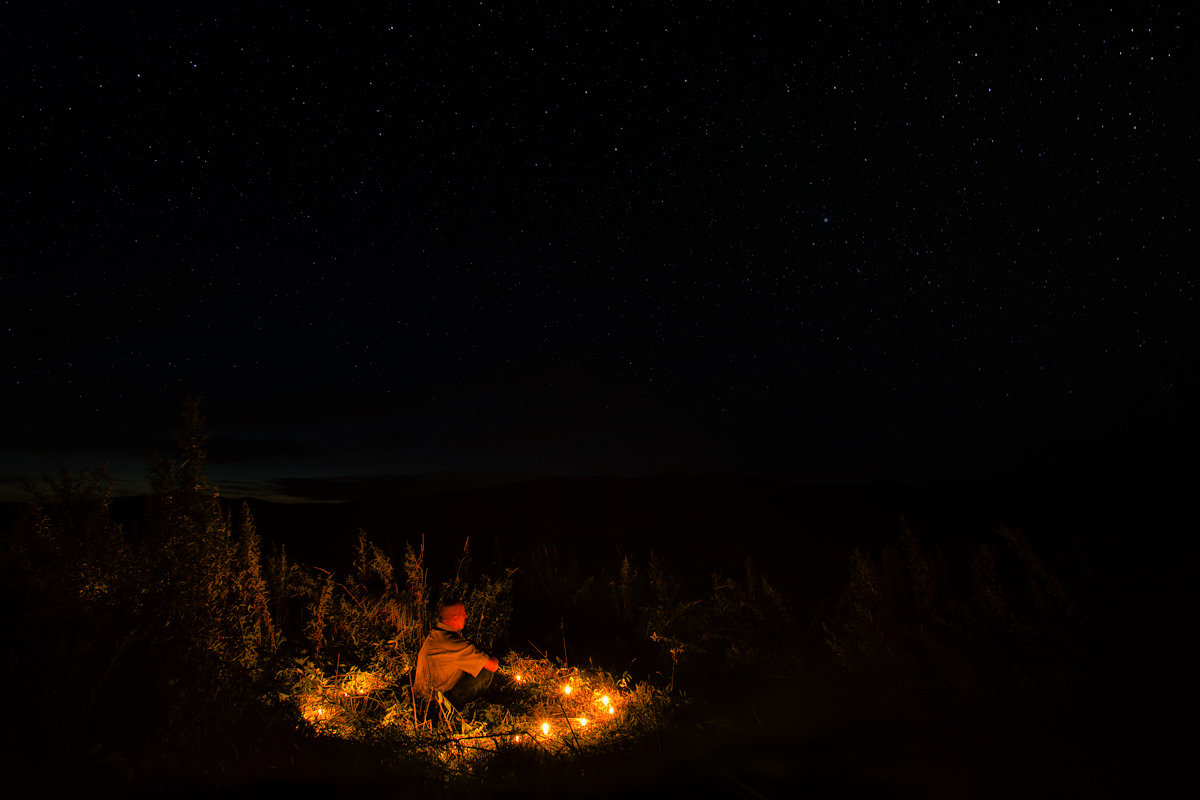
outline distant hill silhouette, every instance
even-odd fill
[[[340,504],[282,504],[248,499],[262,536],[270,543],[285,545],[294,559],[339,572],[349,567],[360,528],[398,563],[407,542],[418,547],[423,536],[432,577],[454,565],[468,536],[478,564],[510,563],[541,543],[557,549],[563,557],[613,569],[625,554],[641,559],[653,548],[670,572],[704,579],[714,571],[737,576],[751,556],[773,581],[806,598],[833,591],[845,578],[846,560],[853,547],[875,548],[898,540],[902,518],[923,538],[952,547],[955,540],[983,538],[995,524],[1019,525],[1047,546],[1067,548],[1071,537],[1082,539],[1097,557],[1106,555],[1131,585],[1154,588],[1173,561],[1167,553],[1182,542],[1194,551],[1192,492],[1187,486],[1090,484],[1017,486],[925,487],[890,485],[815,485],[720,474],[696,475],[672,474],[653,477],[554,477],[476,488],[434,491]],[[132,530],[144,509],[145,497],[115,499],[114,516]],[[0,523],[9,528],[18,508],[10,503],[0,510]],[[223,498],[232,512],[242,503],[238,498]]]
[[[337,505],[290,505],[250,502],[262,533],[273,540],[287,542],[297,556],[315,563],[346,564],[359,528],[388,552],[399,556],[406,542],[418,545],[423,535],[431,568],[453,564],[467,536],[478,559],[506,562],[541,544],[557,548],[565,556],[615,567],[626,554],[644,558],[652,548],[670,569],[705,577],[713,571],[740,573],[748,556],[771,565],[774,579],[794,583],[800,563],[838,563],[847,543],[895,532],[897,516],[890,498],[872,495],[861,487],[819,488],[721,475],[668,475],[648,478],[600,477],[562,477]]]

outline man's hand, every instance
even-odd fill
[[[484,668],[492,672],[496,672],[499,666],[499,662],[497,658],[492,657],[484,664]]]

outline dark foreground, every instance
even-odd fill
[[[547,650],[569,635],[572,658],[594,657],[611,670],[629,669],[640,680],[666,682],[665,662],[615,630],[582,601],[546,611],[546,543],[555,550],[557,570],[614,578],[617,557],[657,550],[686,595],[701,598],[711,571],[738,571],[748,554],[788,597],[794,617],[782,642],[749,637],[757,651],[734,658],[704,645],[705,630],[681,629],[697,645],[678,663],[676,714],[651,734],[612,749],[569,758],[513,757],[468,780],[446,783],[436,771],[386,747],[314,736],[299,726],[247,711],[238,723],[201,738],[193,751],[144,756],[96,738],[58,728],[37,697],[13,696],[2,765],[12,790],[65,796],[278,797],[349,798],[454,796],[981,797],[1053,797],[1190,796],[1199,788],[1194,772],[1196,695],[1192,675],[1194,526],[1182,488],[1083,488],[1033,494],[1009,489],[945,494],[843,489],[831,492],[672,478],[666,483],[573,480],[414,501],[389,513],[377,505],[333,509],[255,508],[265,540],[288,543],[308,561],[339,568],[353,531],[362,526],[392,553],[424,532],[436,573],[439,549],[450,554],[462,535],[474,533],[479,560],[499,559],[520,569],[508,646],[518,651]],[[978,578],[973,585],[966,544],[985,541],[997,524],[1020,526],[1070,593],[1070,606],[1059,621],[1045,592],[1020,607],[1023,586],[1052,586],[1026,570],[999,574],[1024,622],[998,632],[984,625]],[[946,554],[946,583],[926,598],[913,564],[939,565],[906,555],[900,520],[929,554]],[[8,648],[10,680],[47,667],[37,640]],[[875,555],[872,589],[855,586],[849,560],[855,547]],[[113,676],[131,719],[163,689],[142,693]],[[748,604],[730,617],[750,630],[771,628],[760,607]],[[827,644],[832,629],[850,649],[837,657]],[[540,546],[540,567],[526,560]]]

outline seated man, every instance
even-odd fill
[[[439,622],[426,638],[418,654],[413,686],[418,713],[426,713],[434,692],[439,691],[457,708],[461,709],[466,703],[480,695],[490,686],[493,675],[499,666],[498,660],[481,651],[463,637],[461,633],[466,621],[465,606],[460,602],[448,602],[439,607]]]

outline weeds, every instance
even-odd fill
[[[856,548],[851,557],[846,586],[833,611],[820,623],[828,647],[843,664],[860,669],[882,668],[916,682],[960,692],[990,692],[1028,678],[1030,674],[1048,675],[1050,671],[1030,668],[1032,660],[1070,651],[1080,645],[1079,609],[1076,600],[1023,533],[1014,527],[996,526],[993,540],[970,543],[962,560],[954,564],[938,547],[927,547],[902,519],[899,546],[887,546],[878,557]]]

